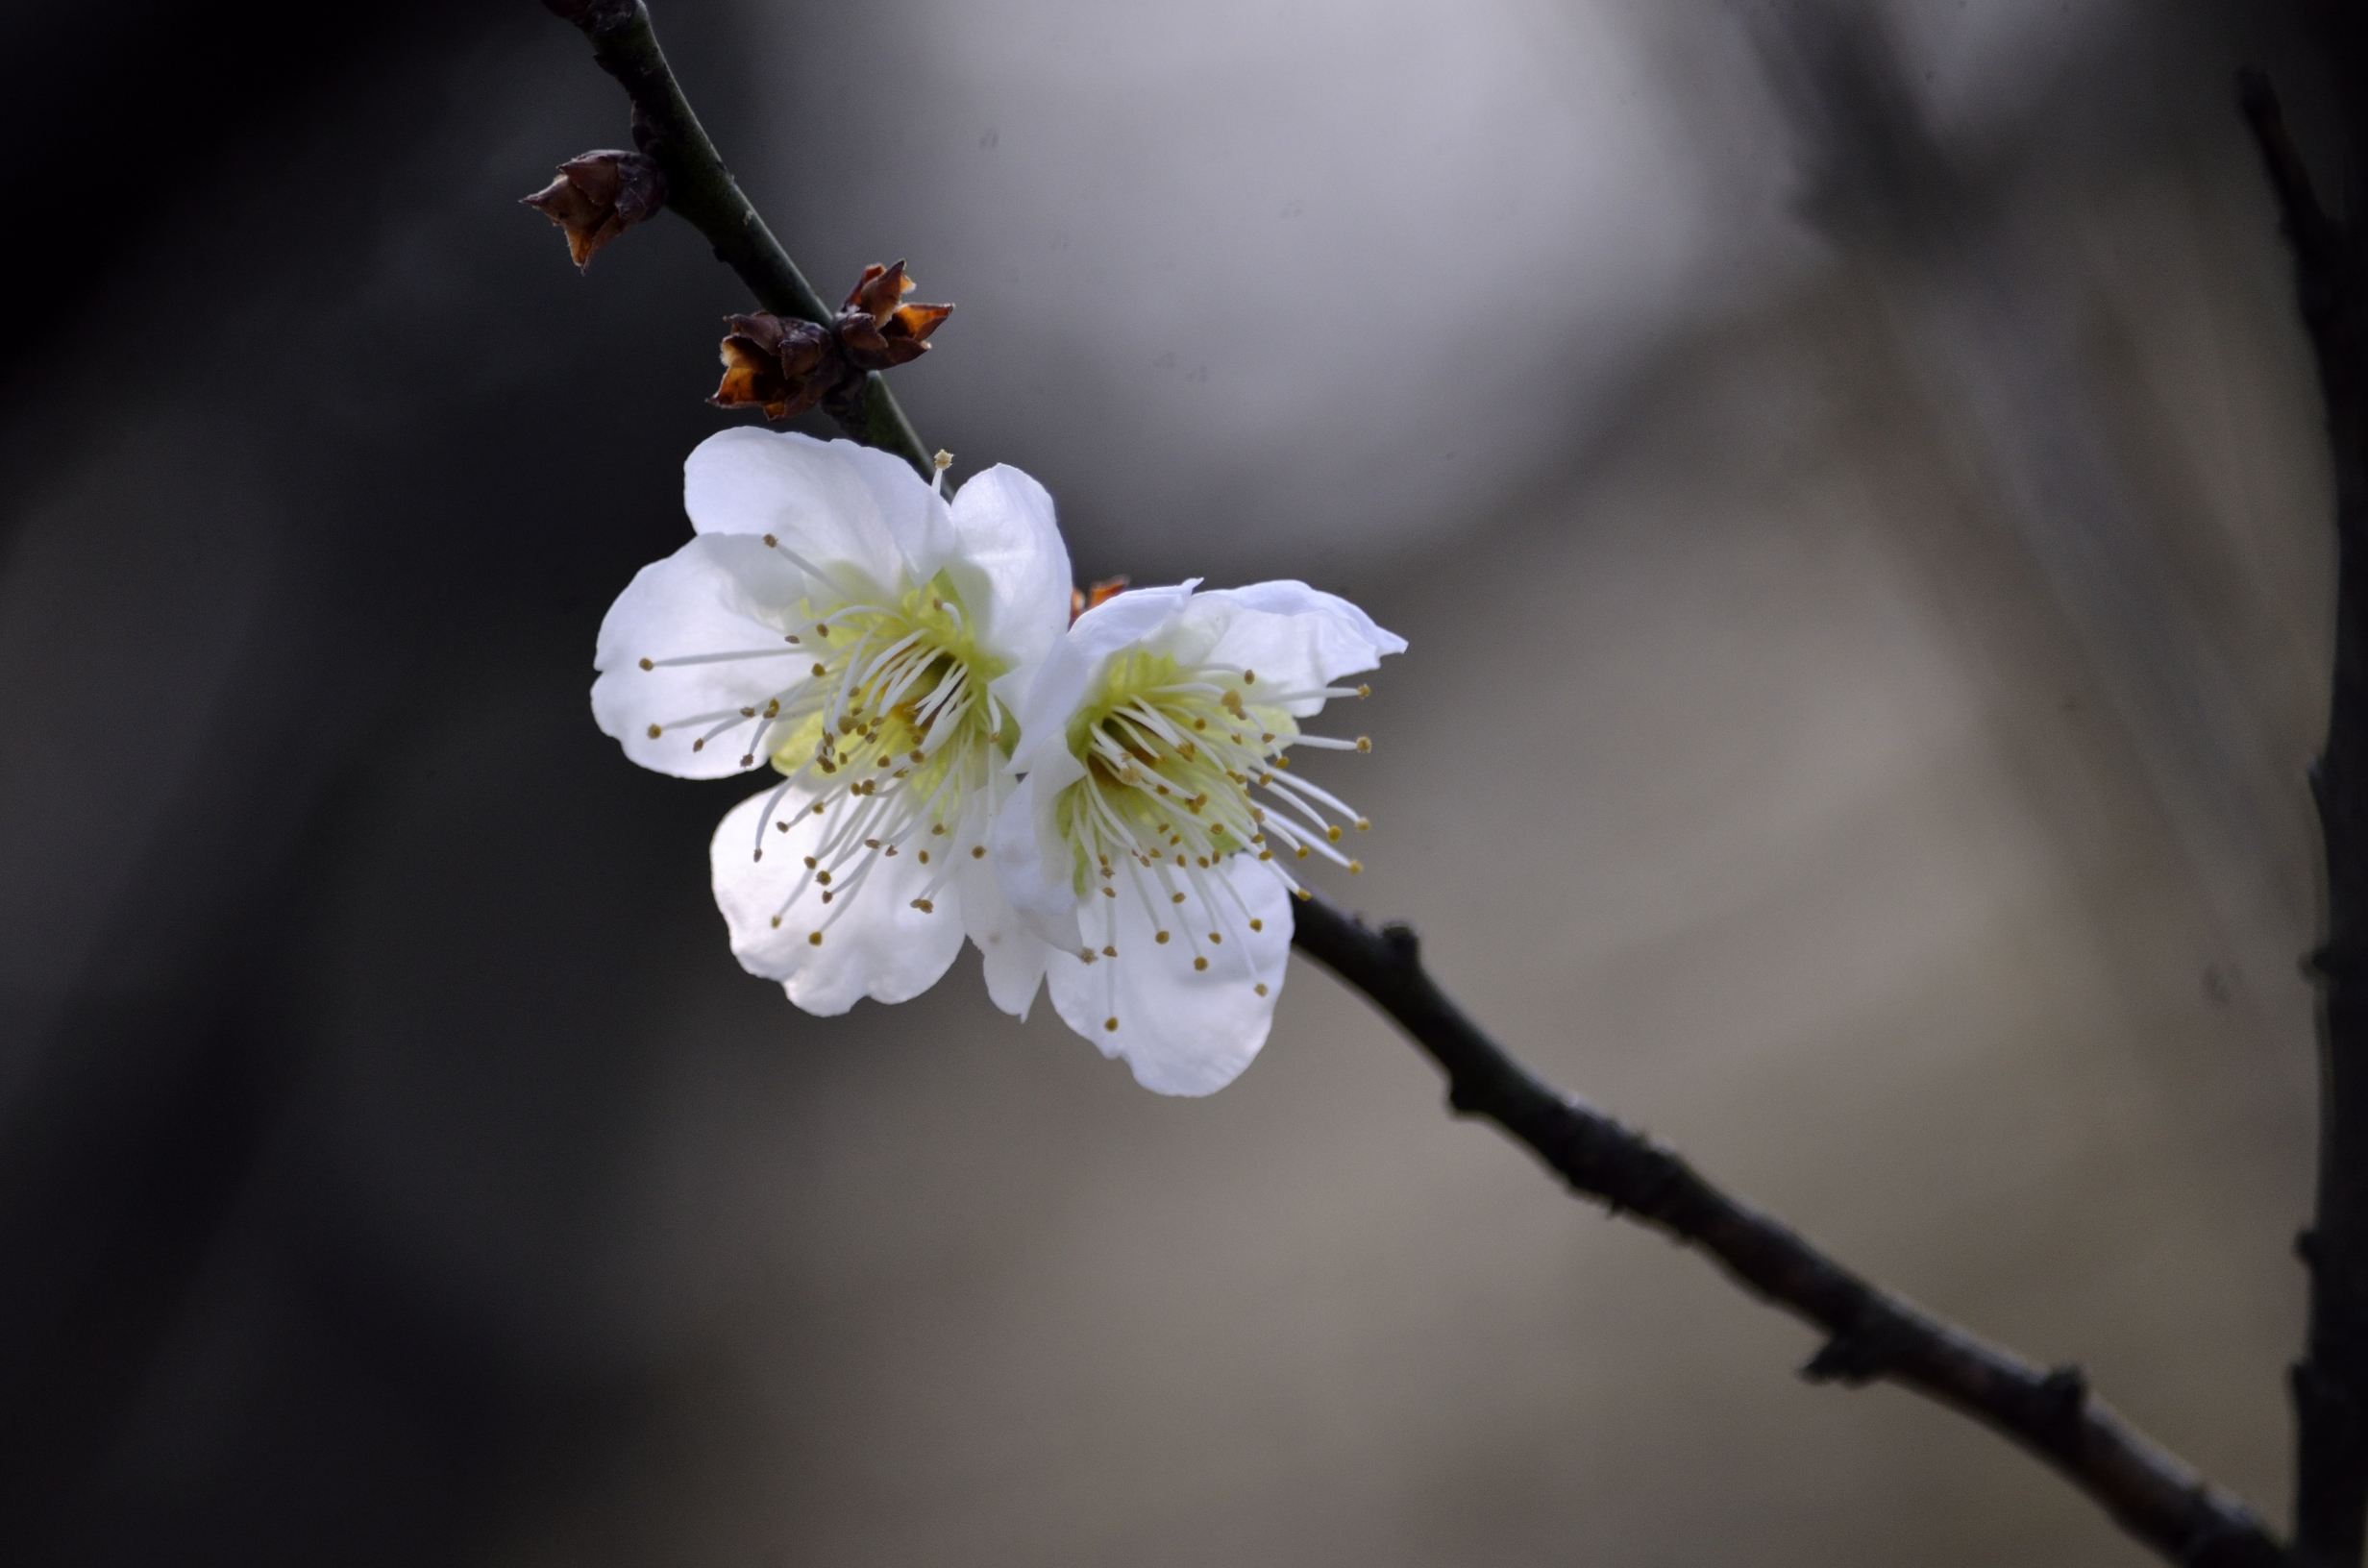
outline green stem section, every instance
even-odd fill
[[[596,62],[622,85],[633,106],[635,140],[658,164],[667,181],[667,205],[708,239],[717,257],[738,274],[765,311],[827,327],[836,313],[809,283],[742,191],[701,124],[660,48],[646,5],[639,1],[595,0],[592,4],[555,5],[592,43]],[[937,477],[933,459],[878,372],[867,373],[857,413],[839,421],[850,437],[903,457],[927,480]]]

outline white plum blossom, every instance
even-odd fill
[[[1020,699],[1067,624],[1072,576],[1048,494],[1024,473],[998,466],[972,478],[950,504],[900,458],[849,442],[737,428],[703,441],[685,462],[685,506],[696,535],[672,555],[643,569],[610,609],[599,635],[592,703],[599,725],[643,766],[682,777],[715,777],[770,765],[780,779],[726,815],[710,845],[714,891],[738,959],[811,1014],[843,1014],[862,995],[901,1002],[932,986],[958,954],[965,932],[983,951],[989,991],[999,1007],[1024,1015],[1048,954],[1007,905],[986,855],[990,824],[1014,785],[1006,770]]]
[[[1140,1083],[1163,1093],[1204,1094],[1225,1086],[1246,1066],[1265,1041],[1289,954],[1294,864],[1313,854],[1360,870],[1336,845],[1369,823],[1339,798],[1290,772],[1292,747],[1369,750],[1369,741],[1310,736],[1298,727],[1332,698],[1367,695],[1336,683],[1407,646],[1350,602],[1293,581],[1199,593],[1196,584],[1124,592],[1080,616],[1045,662],[1022,709],[1021,739],[1010,767],[1024,775],[995,826],[994,860],[1009,899],[1053,948],[1047,978],[1055,1008],[1069,1026],[1128,1064]]]

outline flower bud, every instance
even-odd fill
[[[902,305],[901,299],[915,284],[905,274],[902,259],[891,266],[869,265],[847,299],[833,326],[849,362],[859,371],[884,370],[906,363],[927,351],[925,340],[951,311],[952,306]]]
[[[951,311],[952,306],[900,305],[901,296],[913,287],[900,261],[890,267],[869,265],[839,313],[826,327],[763,312],[727,317],[730,330],[719,349],[726,375],[709,403],[725,408],[760,407],[771,420],[786,419],[821,404],[843,421],[858,419],[865,373],[905,364],[926,351],[925,339]]]
[[[522,200],[565,231],[572,257],[580,269],[587,269],[592,257],[629,227],[657,212],[665,202],[665,178],[653,159],[637,152],[603,150],[582,154],[559,166],[558,177],[546,188]]]
[[[761,407],[769,419],[784,420],[812,407],[851,374],[829,331],[810,323],[761,313],[727,317],[729,331],[720,346],[720,357],[726,368],[722,382],[708,401],[719,408]]]

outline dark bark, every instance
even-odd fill
[[[836,315],[795,265],[730,175],[670,68],[641,0],[546,0],[551,9],[578,26],[592,43],[596,62],[623,86],[632,105],[634,139],[664,172],[670,208],[700,231],[768,312],[829,327]],[[832,400],[827,409],[851,438],[905,457],[925,479],[937,478],[932,458],[877,372],[869,372],[852,397]]]
[[[1400,1025],[1447,1075],[1449,1104],[1458,1115],[1487,1116],[1531,1149],[1576,1191],[1711,1255],[1745,1290],[1785,1308],[1830,1336],[1802,1370],[1813,1382],[1889,1380],[1982,1422],[2041,1458],[2108,1509],[2123,1528],[2173,1562],[2204,1568],[2245,1568],[2281,1563],[2285,1556],[2259,1517],[2130,1426],[2091,1391],[2077,1365],[2046,1370],[1986,1345],[1850,1272],[1783,1224],[1720,1191],[1672,1150],[1534,1077],[1469,1020],[1423,971],[1414,930],[1394,923],[1376,933],[1320,898],[1295,903],[1295,944],[1363,992]]]
[[[2326,404],[2334,473],[2337,553],[2334,670],[2327,739],[2309,775],[2326,856],[2326,939],[2309,961],[2320,989],[2321,1119],[2313,1225],[2297,1242],[2311,1274],[2306,1353],[2291,1376],[2297,1424],[2295,1552],[2303,1563],[2358,1568],[2368,1521],[2368,245],[2356,200],[2344,214],[2325,210],[2267,79],[2249,71],[2240,80],[2241,106],[2263,156],[2294,258],[2301,314],[2316,356]],[[2331,27],[2339,87],[2360,41],[2356,21]],[[2355,123],[2345,151],[2356,168],[2362,149]]]

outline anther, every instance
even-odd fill
[[[1194,960],[1194,968],[1196,971],[1205,971],[1209,966],[1206,957],[1196,956]]]
[[[862,841],[867,848],[878,849],[881,845],[881,841],[875,838],[873,839],[867,839]]]
[[[777,915],[771,919],[771,926],[777,930],[782,922],[782,917]]]
[[[823,933],[817,931],[810,934],[808,939],[809,944],[818,947],[823,943]]]
[[[1167,944],[1171,939],[1171,933],[1165,930],[1155,931],[1155,942],[1160,944]]]
[[[1299,859],[1306,859],[1311,852],[1308,846],[1303,845],[1296,847],[1295,858]]]
[[[739,710],[741,716],[745,719],[755,717],[755,709],[752,706],[744,706]]]
[[[926,760],[925,749],[916,747],[910,751],[908,760],[913,763],[918,764]]]
[[[818,662],[812,666],[812,675],[816,677],[824,677],[826,674],[826,667],[824,663]]]
[[[744,753],[739,764],[742,768],[752,767],[754,759],[752,753]]]
[[[820,885],[826,887],[830,885],[832,878],[832,874],[826,870],[817,872],[817,880]]]
[[[1341,828],[1336,824],[1327,824],[1325,830],[1325,836],[1328,843],[1338,843],[1343,836]]]
[[[927,864],[929,860],[929,855],[928,851],[925,849],[918,852],[918,859],[920,864]]]
[[[695,738],[691,748],[696,752],[703,750],[704,743],[704,738]]]
[[[1119,1020],[1115,1016],[1105,1019],[1104,1027],[1106,1031],[1115,1032],[1119,1026]]]
[[[1212,944],[1221,944],[1222,939],[1221,935],[1216,932],[1212,932],[1208,934],[1208,939]]]
[[[1370,686],[1366,684],[1361,684],[1356,690],[1357,697],[1362,699],[1370,697]]]
[[[1263,931],[1263,921],[1259,919],[1253,918],[1249,922],[1250,929],[1254,932],[1259,932]]]
[[[1117,955],[1114,945],[1106,945],[1100,949],[1101,956],[1114,959]]]
[[[1352,859],[1348,862],[1347,870],[1351,875],[1360,874],[1363,869],[1360,861]]]
[[[824,802],[818,801],[813,803],[810,809],[812,813],[816,815],[823,815],[826,810],[826,806]]]
[[[1254,990],[1256,994],[1260,996],[1264,996],[1268,994],[1268,987],[1265,983],[1261,982],[1255,985]]]
[[[767,548],[775,548],[777,544],[777,537],[769,533],[763,536],[763,542]]]
[[[1105,887],[1100,890],[1105,896],[1115,899],[1117,896],[1114,887]]]
[[[1245,669],[1243,675],[1243,682],[1245,686],[1254,684],[1256,676],[1253,671]]]
[[[933,836],[944,836],[948,831],[943,824],[937,824],[932,827],[931,831]]]
[[[655,723],[651,723],[647,730],[648,737],[653,739],[659,738],[662,732],[661,726]]]
[[[1092,948],[1080,948],[1079,953],[1080,960],[1089,965],[1097,961],[1098,956]]]
[[[639,667],[645,671],[651,671],[654,669],[654,661],[646,656],[639,660]]]
[[[785,639],[786,643],[794,646],[800,644],[801,640],[796,634],[786,634]]]
[[[818,623],[815,628],[818,637],[827,641],[829,634],[829,626],[826,624]]]
[[[1183,892],[1178,892],[1172,894],[1172,903],[1180,904],[1185,901],[1186,895]]]
[[[931,900],[925,898],[917,898],[911,901],[911,906],[925,914],[933,913],[934,906]]]
[[[788,831],[789,824],[785,821],[777,821],[774,824],[777,831],[784,833]]]
[[[1359,832],[1370,830],[1371,825],[1369,820],[1360,817],[1356,821],[1354,825]]]
[[[816,868],[818,864],[817,858],[811,855],[804,857],[804,865],[808,870],[812,870]]]
[[[971,853],[974,859],[981,859],[985,857],[986,850],[983,845],[973,846]]]

